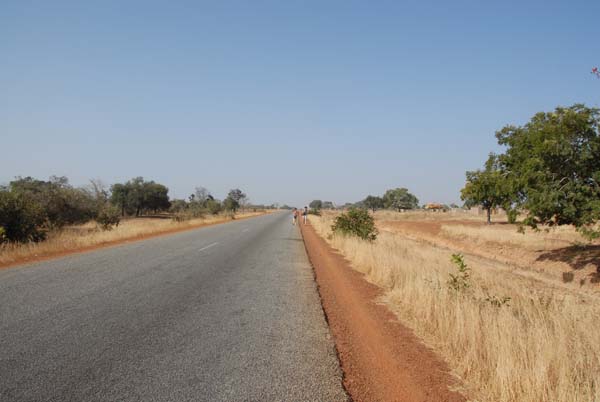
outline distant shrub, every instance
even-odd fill
[[[170,213],[180,213],[184,211],[188,208],[188,203],[184,200],[180,199],[176,199],[171,201],[171,205],[169,209]]]
[[[222,208],[221,204],[219,201],[215,200],[209,200],[206,202],[206,206],[208,210],[211,214],[215,215],[221,212]]]
[[[373,217],[365,209],[351,208],[345,213],[343,213],[336,218],[331,228],[333,232],[335,232],[358,237],[364,240],[373,241],[376,239],[378,234]]]
[[[188,210],[185,212],[189,215],[190,219],[201,218],[206,215],[207,211],[207,210],[202,204],[197,202],[192,202],[194,203],[190,203]]]
[[[121,213],[118,207],[110,205],[106,205],[100,210],[96,219],[97,223],[101,226],[103,230],[110,230],[114,227],[116,227],[119,225],[121,217]]]
[[[321,211],[318,209],[312,208],[307,212],[310,214],[318,216],[321,216]]]

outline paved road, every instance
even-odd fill
[[[0,401],[338,401],[346,399],[341,383],[341,373],[299,232],[289,221],[287,214],[275,214],[152,239],[22,267],[0,271]]]

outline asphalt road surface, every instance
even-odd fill
[[[0,401],[345,401],[346,397],[333,343],[322,311],[312,273],[298,229],[292,226],[289,214],[277,213],[75,255],[59,259],[0,271]]]

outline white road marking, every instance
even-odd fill
[[[220,243],[216,242],[214,243],[213,243],[198,250],[198,251],[202,251],[214,246]]]
[[[247,232],[251,229],[246,228],[242,230],[242,233]]]

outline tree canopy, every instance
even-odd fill
[[[461,197],[467,207],[476,205],[480,205],[487,211],[487,222],[491,223],[491,211],[496,208],[502,206],[509,210],[512,196],[510,183],[505,174],[498,166],[498,157],[492,153],[489,157],[484,170],[468,171],[466,175],[467,182],[465,186],[461,191]]]
[[[138,216],[143,212],[153,211],[154,212],[166,210],[170,207],[167,187],[153,181],[146,181],[141,177],[136,177],[123,184],[118,183],[111,186],[111,202],[120,208],[122,215],[128,214]]]
[[[361,204],[365,206],[366,208],[370,209],[374,212],[378,209],[380,209],[384,207],[384,203],[383,198],[376,196],[369,195],[363,200]]]
[[[467,172],[467,184],[462,192],[463,199],[483,205],[501,206],[505,203],[522,211],[526,216],[523,223],[535,228],[539,225],[573,225],[584,233],[599,233],[592,228],[600,218],[600,110],[579,104],[568,107],[557,107],[554,111],[537,113],[523,126],[507,125],[496,133],[498,143],[505,147],[505,151],[489,160],[484,171]]]
[[[496,134],[499,144],[506,146],[506,152],[499,156],[499,161],[503,170],[507,172],[507,178],[515,184],[514,198],[522,209],[528,213],[524,223],[534,227],[539,224],[554,225],[571,224],[581,229],[597,222],[600,217],[600,110],[577,104],[566,108],[558,107],[555,111],[538,113],[526,124],[520,127],[510,126],[505,127]]]
[[[384,206],[387,208],[394,209],[398,210],[398,211],[406,209],[413,209],[418,208],[418,201],[417,197],[410,193],[407,188],[397,188],[393,189],[387,190],[383,197]]]
[[[323,205],[323,204],[322,200],[314,200],[309,203],[309,206],[311,209],[318,210],[322,209]]]

